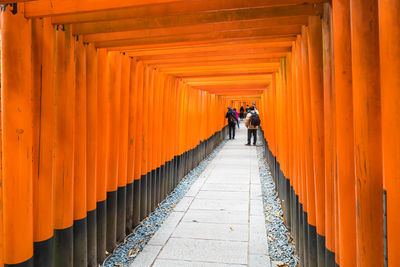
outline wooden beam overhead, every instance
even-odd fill
[[[229,84],[217,85],[197,86],[191,86],[192,88],[204,90],[209,90],[207,91],[214,90],[212,91],[219,90],[253,90],[266,89],[269,85],[269,83],[260,83],[256,84],[239,84],[235,85]]]
[[[159,68],[160,71],[181,71],[210,70],[214,70],[229,69],[233,70],[238,69],[242,69],[267,68],[267,69],[272,68],[280,68],[280,64],[278,63],[255,63],[251,64],[244,64],[240,65],[234,64],[230,64],[214,66],[203,66],[173,67],[167,67]]]
[[[0,0],[0,4],[5,4],[18,3],[22,3],[32,1],[36,1],[34,0]]]
[[[51,17],[54,24],[64,24],[101,21],[150,17],[158,17],[168,15],[179,15],[187,13],[203,12],[207,12],[219,10],[231,10],[247,8],[292,5],[307,3],[314,3],[327,2],[327,0],[200,0],[195,1],[182,1],[153,5],[137,6],[120,8],[116,9],[116,8],[97,11],[81,12],[65,15],[60,15],[65,10],[53,10],[53,14],[58,16]],[[33,13],[33,9],[28,9],[28,16]],[[42,16],[46,16],[46,14],[42,14]]]
[[[42,17],[66,14],[71,14],[83,12],[106,10],[110,10],[118,8],[122,8],[138,6],[176,2],[180,1],[185,2],[185,0],[116,0],[48,0],[39,0],[37,1],[32,1],[25,4],[25,16],[28,18],[38,17]]]
[[[240,85],[259,84],[268,84],[273,80],[271,79],[249,80],[243,80],[237,81],[233,80],[215,81],[208,81],[206,78],[206,81],[200,82],[188,82],[185,78],[184,82],[189,85],[193,87],[204,87],[211,86],[230,85]]]
[[[129,46],[111,47],[106,49],[109,51],[115,51],[136,52],[140,52],[140,54],[148,53],[153,54],[160,50],[169,50],[173,51],[174,49],[187,48],[208,47],[224,45],[226,46],[233,45],[245,44],[258,43],[269,43],[271,44],[281,42],[294,42],[297,38],[292,36],[278,37],[268,36],[270,37],[261,37],[245,38],[241,39],[237,38],[229,40],[228,39],[218,40],[197,41],[181,43],[150,44],[142,45]],[[164,54],[163,52],[160,54]]]
[[[280,62],[280,58],[286,56],[283,53],[281,57],[278,56],[274,57],[264,57],[256,55],[253,56],[241,55],[233,57],[231,56],[226,56],[208,57],[205,59],[201,57],[193,57],[173,59],[167,59],[143,60],[144,63],[149,65],[172,64],[172,63],[189,64],[204,62],[205,62],[206,59],[206,62],[215,63],[234,60],[241,61],[256,59],[261,60],[261,59],[268,63],[275,62]]]
[[[185,45],[187,44],[176,45],[157,47],[150,47],[134,49],[129,49],[129,47],[121,48],[120,51],[124,51],[131,56],[146,55],[154,55],[173,54],[193,52],[220,51],[220,50],[233,49],[254,48],[258,48],[262,47],[266,48],[285,47],[287,48],[292,46],[293,41],[294,37],[286,38],[266,38],[246,39],[238,41],[216,42],[205,43],[197,44],[193,44]],[[107,50],[112,51],[112,48]]]
[[[260,87],[264,87],[269,85],[271,81],[272,80],[266,81],[268,80],[260,80],[252,81],[246,80],[244,81],[235,81],[237,82],[231,81],[209,82],[199,83],[201,84],[195,83],[190,83],[185,81],[186,83],[187,84],[194,88],[210,88],[218,86],[239,86],[248,87],[246,86],[253,87],[255,86]]]
[[[231,65],[253,64],[266,64],[270,63],[275,66],[280,66],[280,59],[273,60],[259,59],[247,59],[235,60],[234,58],[230,60],[216,61],[209,61],[205,59],[207,61],[203,61],[184,63],[170,63],[166,62],[155,64],[149,64],[147,65],[155,66],[158,68],[163,68],[184,67],[192,67],[209,66],[214,67],[212,66]]]
[[[262,67],[250,67],[246,68],[239,68],[235,69],[231,68],[209,69],[205,68],[201,69],[179,69],[163,70],[164,74],[171,75],[179,77],[191,76],[196,77],[194,76],[217,75],[235,75],[240,74],[269,73],[274,73],[279,71],[279,68],[269,67],[270,68]]]
[[[272,18],[256,20],[226,22],[194,25],[190,27],[184,26],[179,26],[166,28],[146,29],[120,32],[102,33],[88,34],[83,36],[83,42],[97,42],[117,40],[138,39],[145,38],[186,35],[191,34],[196,34],[234,30],[251,29],[266,28],[281,27],[285,25],[302,25],[307,24],[308,18],[307,16],[301,16],[297,17],[286,17],[271,19]]]
[[[213,91],[208,91],[209,93],[213,93],[218,95],[233,96],[231,95],[239,96],[237,95],[254,96],[260,96],[264,91],[264,89],[260,89],[258,90],[249,90],[245,91],[239,90]]]
[[[205,71],[199,72],[201,71],[194,72],[166,73],[175,77],[181,78],[192,77],[203,77],[207,76],[208,77],[219,76],[223,75],[224,76],[230,75],[234,76],[241,75],[247,75],[268,74],[272,74],[278,71],[277,69],[257,69],[247,70],[243,69],[245,70],[232,70],[210,71]]]
[[[272,75],[264,74],[261,74],[257,75],[246,75],[228,76],[224,76],[204,77],[188,77],[184,79],[185,82],[189,84],[203,83],[224,82],[228,81],[231,82],[239,82],[245,80],[268,80],[268,81],[272,79]]]
[[[165,66],[170,66],[174,65],[179,66],[183,66],[188,65],[192,66],[207,65],[220,65],[225,63],[234,62],[238,64],[251,63],[259,62],[272,63],[280,63],[280,57],[271,58],[267,58],[259,57],[253,59],[245,58],[240,58],[229,56],[225,57],[216,59],[214,57],[202,58],[187,58],[175,60],[170,60],[166,59],[162,60],[143,60],[144,63],[148,65]]]
[[[209,74],[197,75],[190,75],[180,76],[182,77],[177,76],[177,78],[180,78],[183,82],[183,80],[202,79],[218,79],[222,77],[227,78],[237,79],[241,77],[256,76],[271,76],[275,72],[259,71],[254,71],[252,72],[232,73],[223,73],[215,74],[207,75]]]
[[[98,22],[92,22],[73,24],[73,34],[87,34],[96,33],[115,32],[128,31],[142,29],[158,28],[180,26],[185,26],[209,23],[216,23],[228,21],[250,20],[283,17],[320,15],[323,14],[323,8],[322,4],[300,4],[302,5],[281,6],[275,7],[257,8],[234,10],[208,12],[167,16],[157,17],[151,17],[115,20]]]
[[[169,54],[168,53],[161,55],[155,55],[141,56],[137,58],[142,60],[163,59],[184,59],[190,57],[202,59],[210,57],[219,56],[231,56],[232,58],[236,57],[245,58],[244,55],[254,55],[254,57],[248,57],[251,58],[261,58],[276,57],[282,55],[286,55],[286,53],[290,52],[290,48],[283,47],[279,48],[258,48],[236,49],[229,49],[217,51],[211,51],[187,53]],[[128,52],[127,55],[132,56]]]
[[[254,29],[236,30],[204,33],[183,35],[177,36],[157,37],[134,39],[108,41],[96,42],[94,43],[97,48],[101,48],[125,46],[145,44],[164,43],[190,42],[195,41],[218,40],[240,38],[240,39],[247,38],[251,38],[265,36],[295,36],[301,32],[301,25],[288,25],[288,26]]]

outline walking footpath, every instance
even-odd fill
[[[270,266],[263,208],[256,147],[243,145],[247,142],[247,130],[242,123],[236,134],[236,139],[228,141],[192,186],[167,219],[131,265],[132,266],[155,266],[159,267],[184,266]]]

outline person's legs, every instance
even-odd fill
[[[250,145],[251,143],[251,131],[252,130],[248,129],[247,138],[248,136],[247,140],[248,139],[247,145]]]
[[[239,120],[237,120],[237,127],[240,128],[239,124]]]
[[[230,123],[229,125],[229,139],[233,138],[232,137],[232,128]]]
[[[256,145],[257,139],[257,129],[254,129],[253,131],[254,139],[254,143],[252,144]]]
[[[234,124],[232,124],[233,138],[234,140],[235,138],[235,131],[236,125]]]

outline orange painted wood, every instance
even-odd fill
[[[120,139],[119,137],[121,129],[120,126],[120,90],[117,89],[121,87],[121,56],[120,52],[108,52],[109,71],[107,90],[107,100],[109,103],[109,131],[108,136],[107,163],[108,170],[107,171],[107,192],[113,192],[117,190],[118,184],[118,173],[119,151],[119,145]]]
[[[304,155],[303,159],[304,163],[304,171],[303,175],[306,186],[306,190],[305,192],[307,200],[308,214],[308,223],[313,226],[317,226],[316,213],[316,191],[314,171],[314,159],[313,148],[312,127],[311,93],[310,88],[310,73],[309,58],[308,37],[308,28],[303,27],[302,38],[302,48],[303,86],[302,90],[303,92],[303,107],[304,111],[303,124],[302,126],[304,130]]]
[[[145,163],[143,163],[143,156],[144,158],[143,149],[144,143],[143,139],[144,129],[144,122],[143,122],[145,114],[142,116],[137,116],[137,120],[136,133],[138,137],[137,139],[138,141],[135,150],[135,160],[134,179],[136,180],[140,179],[141,175],[146,173],[145,167]],[[136,76],[135,80],[137,81],[136,85],[137,91],[138,89],[137,96],[137,105],[135,114],[137,114],[144,109],[144,92],[143,87],[144,71],[144,67],[142,62],[137,62],[137,67]]]
[[[381,108],[380,75],[378,12],[378,0],[350,0],[351,20],[352,69],[353,89],[353,106],[356,188],[356,201],[357,213],[356,217],[357,261],[357,266],[383,266],[383,207],[382,203],[383,195],[382,159]]]
[[[154,5],[145,5],[121,8],[115,9],[114,7],[111,13],[109,10],[86,12],[82,12],[65,15],[60,15],[52,17],[53,24],[66,24],[84,22],[112,20],[132,18],[155,17],[164,15],[167,11],[169,15],[179,15],[187,13],[202,12],[220,10],[227,10],[256,7],[262,7],[288,5],[301,4],[307,2],[311,2],[315,3],[320,2],[326,2],[323,0],[314,0],[310,1],[300,0],[250,0],[203,0],[201,1],[178,1]]]
[[[107,50],[112,51],[127,51],[131,52],[138,51],[143,54],[145,49],[149,53],[153,53],[159,49],[169,49],[174,50],[172,49],[187,47],[189,46],[193,48],[206,45],[218,45],[225,44],[230,45],[251,43],[264,42],[268,42],[272,43],[277,42],[281,42],[294,41],[296,38],[293,36],[268,36],[264,37],[260,37],[244,38],[240,38],[217,40],[219,39],[213,40],[196,41],[181,43],[171,43],[149,44],[129,46],[113,47],[107,48]],[[147,50],[151,49],[151,51]]]
[[[193,63],[201,64],[207,58],[207,64],[217,64],[221,62],[228,61],[228,63],[233,60],[238,61],[247,61],[249,62],[260,61],[260,60],[266,63],[273,63],[280,60],[280,58],[285,57],[287,52],[282,51],[278,52],[265,53],[256,51],[255,50],[253,54],[251,50],[250,52],[243,51],[240,55],[238,50],[230,51],[231,50],[225,51],[225,56],[223,52],[213,53],[203,53],[183,54],[185,55],[177,54],[176,53],[175,58],[171,58],[171,56],[155,56],[139,57],[147,64],[158,66],[161,64],[183,64],[185,65]],[[157,57],[160,59],[153,59]]]
[[[41,17],[53,15],[57,15],[66,14],[89,11],[102,10],[107,10],[115,8],[123,8],[128,7],[162,3],[175,2],[179,0],[141,0],[133,2],[128,0],[121,0],[110,2],[106,0],[86,0],[82,1],[74,0],[39,0],[38,1],[34,1],[25,4],[26,14],[27,17]]]
[[[87,124],[86,101],[86,51],[82,40],[74,41],[75,55],[75,92],[75,104],[74,121],[75,125],[74,134],[74,163],[73,167],[74,173],[73,187],[74,203],[74,220],[80,220],[86,217],[87,209],[87,201],[81,201],[87,198],[87,139],[86,122]]]
[[[75,86],[74,46],[74,40],[69,26],[65,26],[64,31],[60,27],[56,32],[55,75],[55,139],[54,162],[54,168],[53,172],[54,178],[54,207],[60,207],[55,209],[55,220],[54,225],[55,229],[64,229],[72,226],[74,209],[73,208],[73,191],[74,187],[73,178],[73,144],[74,140]]]
[[[96,197],[98,202],[106,200],[107,196],[106,194],[107,190],[107,159],[109,123],[109,118],[108,106],[109,104],[107,100],[108,96],[107,83],[108,85],[108,58],[107,51],[103,49],[99,49],[97,52],[97,70],[98,72],[97,77],[98,81],[97,86],[98,84],[97,103],[97,117],[103,119],[97,119],[97,135],[98,139],[97,144],[97,188]]]
[[[140,168],[140,166],[136,166],[137,161],[135,157],[135,152],[137,148],[137,145],[139,141],[137,130],[138,118],[136,111],[137,105],[139,105],[137,100],[138,96],[138,92],[136,84],[137,79],[136,75],[137,71],[137,62],[130,57],[130,75],[129,91],[128,124],[128,135],[127,140],[128,144],[127,159],[127,183],[131,183],[134,181],[136,168]]]
[[[340,265],[344,267],[351,266],[356,266],[356,236],[356,213],[355,188],[354,152],[353,113],[352,67],[351,56],[351,39],[350,16],[350,0],[341,0],[333,3],[333,26],[335,86],[336,102],[336,130],[337,154],[338,200],[339,232],[340,246]]]
[[[294,36],[300,32],[300,25],[290,25],[286,26],[282,26],[248,29],[241,29],[218,31],[208,31],[204,33],[196,33],[167,36],[161,36],[137,38],[130,38],[118,40],[95,41],[95,46],[99,48],[121,47],[126,46],[132,46],[154,44],[179,43],[195,42],[213,40],[231,40],[248,38],[267,37],[281,37]]]
[[[149,162],[148,158],[149,148],[148,137],[149,129],[148,125],[149,119],[149,104],[148,106],[149,100],[149,92],[148,88],[149,78],[149,72],[148,68],[144,65],[143,78],[143,106],[142,110],[144,111],[142,114],[143,119],[142,121],[143,135],[142,133],[143,138],[142,153],[141,151],[142,158],[141,167],[142,165],[141,171],[141,175],[146,175],[149,170]]]
[[[144,29],[129,31],[122,31],[106,33],[97,33],[84,35],[83,39],[86,42],[96,42],[120,40],[133,39],[148,38],[155,37],[178,36],[192,34],[196,34],[227,31],[231,30],[268,28],[281,27],[285,26],[307,24],[307,16],[299,16],[297,17],[286,17],[273,19],[269,18],[267,19],[251,20],[227,21],[219,23],[215,23],[192,25],[191,27],[183,26],[177,26],[164,28]]]
[[[275,60],[271,60],[262,58],[261,59],[257,59],[237,60],[230,60],[214,61],[210,61],[183,63],[170,63],[166,62],[166,63],[151,64],[152,66],[160,68],[177,67],[184,67],[211,66],[228,65],[232,65],[253,64],[258,64],[262,63],[267,64],[269,63],[272,66],[279,67],[279,59]]]
[[[55,95],[54,90],[54,53],[43,53],[43,51],[49,51],[54,50],[54,29],[49,19],[32,21],[32,37],[35,41],[32,46],[33,56],[33,63],[37,60],[39,64],[35,64],[36,68],[32,69],[35,78],[33,86],[38,98],[38,107],[36,104],[36,109],[38,120],[34,126],[38,132],[37,140],[39,150],[37,153],[38,159],[37,166],[33,172],[33,194],[34,242],[43,241],[52,237],[54,227],[52,223],[54,219],[53,204],[53,158],[54,136],[54,99]]]
[[[87,139],[87,211],[92,211],[96,209],[97,196],[96,192],[97,184],[97,175],[98,139],[97,123],[98,117],[98,108],[97,104],[98,100],[98,85],[97,81],[98,77],[98,71],[97,52],[93,45],[91,44],[85,46],[86,50],[86,109],[87,118],[86,123],[87,131],[86,129]]]
[[[335,95],[335,88],[332,83],[333,79],[333,39],[331,28],[332,30],[332,10],[331,5],[325,4],[325,14],[322,19],[323,57],[324,61],[323,68],[323,81],[324,113],[324,139],[325,161],[325,236],[326,248],[335,253],[335,258],[339,259],[339,251],[338,247],[339,242],[337,228],[336,230],[338,216],[337,215],[337,207],[336,198],[337,193],[336,148],[336,120]],[[339,264],[339,260],[335,261]]]
[[[206,12],[195,14],[183,14],[178,16],[172,15],[166,15],[158,17],[150,17],[138,19],[126,19],[96,22],[90,22],[73,24],[74,34],[84,34],[106,32],[127,31],[148,28],[155,28],[179,26],[186,26],[207,23],[217,23],[227,21],[250,20],[270,18],[275,18],[293,16],[299,16],[318,15],[322,14],[322,4],[302,4],[300,5],[296,5],[273,7],[264,7],[234,10]]]
[[[1,112],[2,130],[2,193],[3,231],[4,235],[2,240],[4,260],[4,264],[16,264],[24,262],[32,258],[33,254],[33,239],[32,164],[32,151],[33,145],[32,134],[32,103],[31,56],[32,30],[31,21],[25,19],[23,10],[14,16],[7,8],[1,15],[2,64],[9,66],[2,69],[2,87],[1,94],[2,108]],[[18,7],[23,8],[19,3]]]
[[[33,203],[34,215],[40,215],[39,211],[40,209],[39,204],[40,198],[37,193],[40,184],[39,179],[40,145],[40,134],[41,112],[41,90],[42,54],[43,26],[43,20],[32,20],[32,90],[32,127],[33,132],[32,135],[33,142],[32,153],[32,169],[33,191],[34,200]],[[34,240],[37,233],[37,227],[34,227]],[[35,222],[36,225],[41,223]],[[54,230],[51,227],[50,231]],[[47,224],[44,221],[43,224]],[[48,225],[52,225],[49,222]]]
[[[318,17],[309,17],[308,36],[309,73],[310,89],[310,95],[312,130],[312,136],[313,160],[314,164],[313,171],[310,175],[314,175],[314,180],[316,213],[317,233],[322,236],[325,236],[325,164],[324,135],[324,88],[323,73],[322,32],[322,28],[321,19]]]
[[[235,41],[211,41],[211,40],[206,43],[200,43],[196,44],[192,43],[180,45],[174,44],[170,44],[159,46],[153,45],[132,47],[131,49],[128,47],[121,49],[123,50],[127,50],[128,55],[133,56],[158,55],[178,54],[179,53],[214,51],[225,50],[228,48],[233,49],[264,48],[269,48],[290,47],[291,42],[295,39],[292,37],[275,37],[273,38],[269,37],[267,38],[257,38]]]
[[[397,242],[400,235],[400,231],[398,227],[400,220],[398,209],[400,202],[400,188],[399,179],[400,175],[398,167],[400,152],[399,132],[400,126],[400,122],[399,118],[400,110],[398,105],[400,98],[400,78],[398,74],[400,49],[398,44],[400,39],[400,26],[398,14],[400,10],[400,5],[399,1],[385,0],[379,2],[379,17],[381,80],[382,114],[382,143],[384,188],[387,194],[387,244],[388,266],[395,266],[400,265],[400,255]]]
[[[128,165],[128,139],[129,117],[129,109],[130,97],[129,93],[130,87],[130,58],[124,54],[121,58],[121,74],[120,97],[120,102],[119,106],[120,110],[120,135],[119,137],[120,141],[119,145],[118,182],[118,187],[123,187],[127,185],[128,177],[128,171],[127,173]]]

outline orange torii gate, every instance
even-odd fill
[[[225,107],[255,103],[260,113],[267,157],[280,197],[284,202],[285,218],[296,242],[296,251],[305,266],[399,266],[400,256],[397,247],[399,217],[396,210],[400,203],[399,171],[396,165],[400,157],[400,79],[398,74],[400,51],[400,2],[396,0],[211,0],[186,1],[180,0],[96,0],[1,0],[1,115],[0,266],[97,266],[116,245],[167,196],[184,175],[197,165],[225,137]]]

